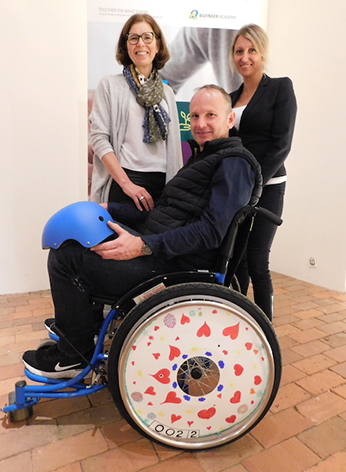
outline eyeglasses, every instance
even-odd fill
[[[155,33],[151,32],[145,32],[140,35],[136,34],[126,34],[127,41],[132,45],[136,45],[141,37],[142,41],[146,44],[149,44],[153,42],[154,37],[156,37]]]

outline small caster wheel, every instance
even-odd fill
[[[37,348],[37,350],[46,349],[56,344],[56,341],[53,340],[49,338],[47,338],[40,342],[40,343]]]
[[[9,421],[12,423],[20,422],[29,418],[33,415],[33,409],[30,405],[30,407],[24,407],[24,408],[9,412]],[[16,397],[15,392],[10,392],[8,396],[9,401],[9,405],[12,405],[16,403]]]

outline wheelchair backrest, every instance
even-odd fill
[[[223,275],[227,274],[228,279],[232,278],[246,248],[247,243],[252,227],[253,221],[257,211],[256,206],[262,193],[263,183],[263,179],[260,165],[253,155],[249,153],[242,156],[251,165],[254,172],[254,176],[255,184],[248,204],[238,211],[231,222],[223,242],[220,247],[215,270],[218,273]]]

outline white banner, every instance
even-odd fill
[[[155,18],[163,33],[172,57],[160,72],[161,77],[168,82],[175,92],[180,122],[181,138],[184,150],[187,139],[191,138],[188,105],[195,88],[208,83],[220,84],[228,93],[239,87],[241,80],[240,76],[232,71],[229,64],[229,51],[232,40],[238,29],[248,23],[257,23],[265,29],[267,21],[268,0],[217,0],[179,1],[171,3],[154,0],[88,0],[88,65],[89,107],[91,104],[94,90],[103,76],[122,73],[123,67],[116,62],[115,53],[121,29],[129,17],[136,13],[146,13]]]
[[[256,23],[266,28],[268,0],[216,0],[212,2],[204,0],[175,2],[174,4],[152,0],[141,1],[137,0],[88,0],[88,73],[89,89],[95,89],[98,83],[104,75],[122,73],[122,66],[115,61],[115,52],[119,35],[122,27],[129,17],[136,13],[147,13],[155,18],[162,30],[168,44],[172,57],[167,66],[170,70],[174,70],[175,55],[179,55],[180,60],[185,41],[200,48],[195,54],[204,54],[206,60],[203,68],[198,67],[198,76],[188,81],[192,76],[184,78],[184,86],[173,87],[177,95],[177,100],[189,101],[194,88],[205,83],[217,83],[230,92],[239,84],[240,79],[232,81],[228,65],[229,61],[228,56],[232,33],[247,23]],[[192,59],[187,57],[186,69],[193,71]],[[227,71],[223,72],[217,71],[218,65]],[[202,51],[206,44],[208,44],[208,51]],[[198,32],[194,31],[197,27],[203,29]],[[222,79],[225,74],[229,77]]]
[[[209,0],[179,1],[171,4],[167,2],[157,2],[157,0],[135,1],[93,0],[89,0],[88,20],[96,22],[118,22],[123,24],[130,16],[136,13],[147,13],[154,17],[161,27],[164,25],[176,26],[181,27],[185,26],[238,29],[244,24],[252,22],[257,23],[264,26],[267,18],[267,12],[268,0],[240,0],[216,1],[210,2]]]

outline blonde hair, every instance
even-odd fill
[[[265,31],[259,25],[255,24],[248,24],[240,28],[233,40],[230,51],[230,61],[232,69],[234,68],[234,55],[235,45],[237,40],[240,35],[244,37],[251,42],[257,51],[262,57],[264,63],[267,61],[269,49],[269,42],[268,37]]]

